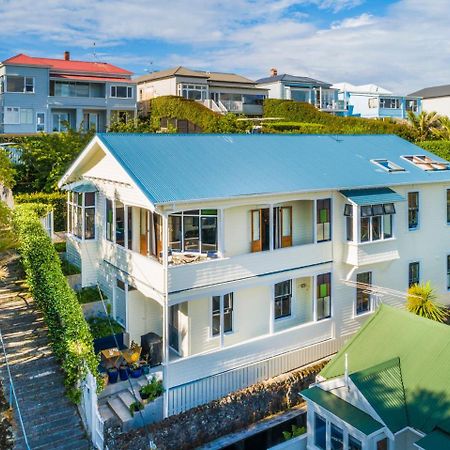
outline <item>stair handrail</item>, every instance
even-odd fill
[[[11,400],[13,396],[16,407],[19,419],[20,424],[24,438],[25,444],[27,450],[31,450],[28,440],[24,425],[23,420],[20,409],[15,390],[11,372],[10,369],[7,355],[2,333],[0,328],[0,343],[1,343],[7,371],[10,385],[10,405],[12,406]]]

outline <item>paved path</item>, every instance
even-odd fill
[[[0,325],[17,396],[30,448],[34,450],[43,449],[90,449],[89,442],[85,434],[76,406],[66,398],[62,372],[51,350],[42,316],[35,308],[33,300],[29,298],[26,291],[22,287],[17,275],[20,271],[17,256],[13,255],[6,261],[11,275],[4,282],[0,282]],[[15,450],[26,449],[24,438],[19,424],[17,412],[15,410]],[[4,356],[0,347],[0,375],[4,381],[5,396],[9,399],[9,386]]]

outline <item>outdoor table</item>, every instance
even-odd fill
[[[102,360],[104,361],[106,367],[109,368],[115,367],[117,366],[119,361],[122,356],[122,353],[118,348],[114,347],[112,348],[103,350],[100,352]]]

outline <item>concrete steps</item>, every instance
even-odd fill
[[[10,275],[6,281],[0,284],[0,325],[22,417],[29,444],[33,450],[48,449],[56,450],[89,449],[90,445],[85,433],[76,406],[69,401],[65,394],[64,379],[61,369],[52,352],[42,315],[36,308],[32,299],[28,298],[28,294],[23,288],[23,281],[14,279],[17,268],[17,258],[8,264]],[[15,425],[15,437],[14,450],[21,450],[26,448],[16,409],[14,407]],[[2,353],[0,353],[0,375],[4,381],[4,390],[7,395],[9,391],[9,382]]]

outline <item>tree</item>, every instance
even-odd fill
[[[21,162],[17,167],[17,186],[16,190],[19,192],[33,192],[37,191],[52,192],[57,190],[57,183],[66,170],[93,137],[95,130],[93,129],[85,133],[75,130],[69,129],[64,132],[46,134],[42,133],[37,136],[29,137],[25,138],[21,144]]]
[[[11,162],[5,149],[0,147],[0,253],[11,247],[14,243],[14,239],[11,227],[12,223],[12,213],[6,202],[8,202],[11,198],[11,193],[10,189],[14,186],[14,178],[15,172]],[[0,266],[0,280],[5,274]]]
[[[422,111],[419,115],[415,115],[411,110],[408,113],[409,126],[413,129],[417,136],[417,140],[423,141],[432,138],[440,126],[440,118],[437,112],[428,112]]]
[[[450,140],[450,118],[446,116],[442,116],[439,120],[439,126],[434,132],[435,136],[440,139],[448,141]]]
[[[6,151],[4,148],[0,147],[0,184],[6,187],[11,189],[14,185],[14,181],[15,171],[10,160]]]
[[[408,289],[408,294],[407,298],[406,309],[411,312],[423,317],[440,322],[445,322],[449,314],[449,313],[445,306],[437,302],[437,296],[429,281],[424,284],[415,284]]]

